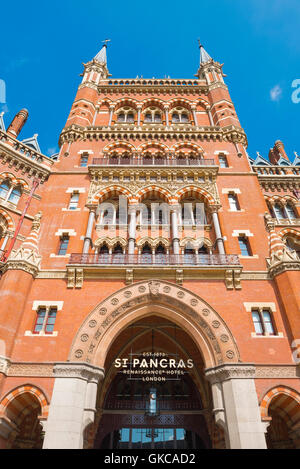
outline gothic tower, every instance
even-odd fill
[[[0,295],[0,448],[165,448],[186,449],[209,448],[300,448],[300,396],[298,344],[300,259],[299,156],[291,163],[280,140],[275,143],[268,160],[259,155],[254,161],[247,153],[247,139],[224,80],[223,65],[213,59],[200,43],[200,64],[194,79],[115,79],[108,73],[107,40],[98,54],[84,65],[82,80],[59,139],[60,153],[49,159],[40,153],[36,139],[19,141],[19,134],[29,114],[22,109],[7,130],[0,128],[0,206],[1,268]]]

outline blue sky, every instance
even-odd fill
[[[155,77],[190,78],[196,73],[199,61],[198,36],[213,59],[224,64],[225,79],[242,125],[248,135],[250,156],[255,156],[256,151],[267,157],[270,148],[278,138],[282,140],[291,159],[295,150],[300,154],[299,124],[300,120],[300,104],[292,103],[292,82],[300,77],[300,43],[299,39],[300,19],[300,1],[295,0],[192,0],[185,2],[174,0],[143,2],[139,1],[65,0],[48,2],[15,0],[1,5],[0,79],[6,82],[6,104],[0,104],[6,110],[5,121],[7,126],[15,113],[24,106],[29,110],[29,119],[21,134],[22,139],[38,133],[40,146],[46,155],[57,150],[59,134],[64,125],[81,79],[78,75],[83,71],[82,63],[90,60],[101,47],[101,41],[106,38],[112,39],[108,49],[108,68],[113,77],[122,78],[141,76],[149,78]]]

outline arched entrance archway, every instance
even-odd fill
[[[206,368],[210,368],[223,363],[235,363],[239,361],[239,352],[235,341],[227,325],[218,313],[202,299],[190,291],[173,283],[157,280],[136,283],[118,291],[100,303],[90,314],[86,319],[79,330],[73,342],[69,356],[69,361],[89,363],[100,367],[104,367],[107,353],[111,345],[120,332],[125,329],[131,324],[144,317],[157,313],[160,317],[173,322],[184,330],[196,343],[203,358]]]
[[[135,322],[121,332],[110,347],[105,362],[106,375],[98,397],[98,411],[94,432],[86,443],[87,447],[110,449],[202,449],[212,447],[212,440],[216,431],[212,411],[213,407],[209,385],[204,376],[204,363],[198,348],[185,331],[170,321],[153,314]],[[225,442],[223,438],[218,447],[225,447]]]
[[[83,448],[90,440],[90,433],[97,430],[102,407],[99,403],[95,409],[97,390],[103,386],[103,380],[108,374],[107,368],[116,355],[109,356],[118,338],[139,321],[145,321],[154,316],[159,318],[159,323],[167,322],[178,328],[186,337],[185,341],[195,346],[209,385],[214,407],[213,412],[215,420],[226,432],[226,448],[265,448],[265,428],[261,420],[254,381],[255,367],[241,362],[238,348],[230,331],[222,317],[202,299],[190,291],[173,283],[157,280],[150,280],[133,284],[118,291],[101,302],[86,318],[75,337],[66,363],[59,363],[54,366],[55,381],[44,443],[44,448]],[[223,441],[222,433],[217,427],[217,431],[209,431],[215,441]],[[240,425],[240,414],[242,408],[243,425]],[[98,409],[98,419],[95,423],[95,415]],[[194,379],[197,390],[201,388]],[[165,424],[163,430],[169,430]],[[206,409],[199,408],[200,413]],[[183,344],[178,339],[177,344]]]

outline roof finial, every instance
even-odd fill
[[[107,47],[107,43],[112,41],[109,39],[107,39],[101,42],[104,43],[104,47]]]

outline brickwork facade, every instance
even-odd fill
[[[291,163],[280,140],[276,142],[267,161],[259,155],[254,161],[247,153],[247,137],[239,121],[223,77],[222,65],[215,61],[200,47],[200,66],[195,79],[112,79],[107,70],[106,44],[98,55],[84,66],[83,78],[59,141],[60,151],[57,157],[49,158],[19,140],[18,136],[28,116],[27,110],[20,111],[7,130],[0,130],[0,305],[0,448],[78,448],[131,447],[133,440],[124,438],[126,428],[130,434],[145,428],[185,431],[185,439],[174,436],[174,447],[239,448],[300,448],[300,391],[298,350],[300,342],[300,158]],[[194,367],[178,382],[186,391],[178,393],[167,381],[139,389],[135,382],[122,380],[114,365],[117,357],[127,358],[132,353],[155,352],[193,360]],[[150,420],[146,411],[148,395],[154,385],[160,411]]]

